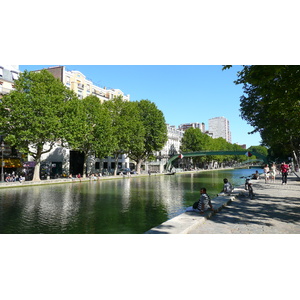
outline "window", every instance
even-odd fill
[[[13,80],[17,80],[19,76],[17,72],[12,72],[14,71],[11,72]]]
[[[98,169],[99,171],[100,167],[100,162],[96,162],[95,165],[95,169]]]

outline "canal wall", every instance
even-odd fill
[[[86,182],[93,181],[101,181],[117,179],[123,179],[128,177],[132,178],[137,177],[145,177],[150,176],[146,174],[142,174],[140,175],[132,175],[128,176],[128,175],[124,176],[120,175],[114,176],[104,176],[100,177],[97,179],[92,179],[87,177],[78,179],[79,178],[64,178],[52,179],[36,181],[22,181],[22,183],[18,182],[19,181],[13,182],[1,182],[0,185],[0,189],[2,188],[23,187],[43,185],[63,184],[72,183]]]
[[[149,177],[149,173],[145,173],[143,174],[135,174],[125,175],[107,176],[103,176],[99,177],[96,179],[92,179],[88,177],[79,179],[77,178],[61,178],[44,180],[36,181],[22,181],[22,183],[18,182],[19,181],[13,182],[0,182],[0,190],[1,188],[24,187],[28,186],[49,185],[53,184],[76,183],[81,182],[98,181],[102,181],[107,180],[131,178],[144,177]],[[180,174],[197,173],[211,171],[216,171],[234,169],[232,168],[221,168],[217,169],[210,169],[206,170],[188,171],[178,172],[175,174]],[[151,176],[165,176],[166,173],[151,173],[150,177]]]
[[[206,210],[203,215],[198,212],[186,212],[179,215],[145,232],[145,234],[186,234],[193,230],[200,225],[204,223],[207,219],[211,218],[214,214],[219,212],[237,197],[246,191],[241,187],[237,187],[239,188],[235,188],[231,195],[226,196],[224,195],[216,197],[211,200],[214,211]]]
[[[212,203],[217,212],[216,216],[213,211],[208,211],[201,215],[195,212],[186,212],[151,229],[144,233],[149,234],[190,234],[229,233],[251,233],[255,234],[262,233],[300,233],[300,174],[290,174],[286,185],[281,183],[281,175],[277,174],[275,182],[265,182],[264,178],[257,180],[252,180],[254,195],[254,199],[250,200],[248,197],[248,192],[244,190],[244,186],[236,187],[231,196],[213,198]],[[232,206],[236,209],[221,213],[218,213],[233,200]]]

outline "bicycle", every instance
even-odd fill
[[[248,190],[249,192],[249,198],[252,200],[254,196],[252,184],[250,181],[251,178],[249,178],[253,176],[246,176],[248,177],[242,176],[239,178],[245,178],[245,190]]]

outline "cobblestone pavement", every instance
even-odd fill
[[[236,199],[218,213],[214,215],[203,224],[192,230],[188,233],[197,234],[287,234],[285,233],[295,234],[300,233],[300,183],[295,175],[289,175],[287,185],[282,186],[280,176],[277,177],[275,183],[265,183],[263,179],[253,182],[254,197],[251,201],[245,194]]]

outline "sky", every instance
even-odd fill
[[[259,145],[261,140],[259,134],[247,134],[254,129],[248,125],[246,121],[241,119],[239,110],[240,96],[243,94],[241,86],[234,85],[234,81],[237,77],[237,72],[242,69],[242,66],[233,66],[231,69],[222,71],[222,65],[65,65],[68,70],[77,70],[82,73],[96,85],[102,87],[113,88],[122,90],[126,95],[129,94],[131,101],[138,101],[142,99],[147,99],[155,103],[165,116],[166,123],[178,127],[180,124],[198,122],[196,123],[205,123],[206,130],[209,130],[208,120],[215,117],[224,117],[229,120],[232,137],[232,143],[244,144],[248,147],[252,146]],[[54,66],[56,65],[19,65],[21,71],[27,70],[29,71]]]

